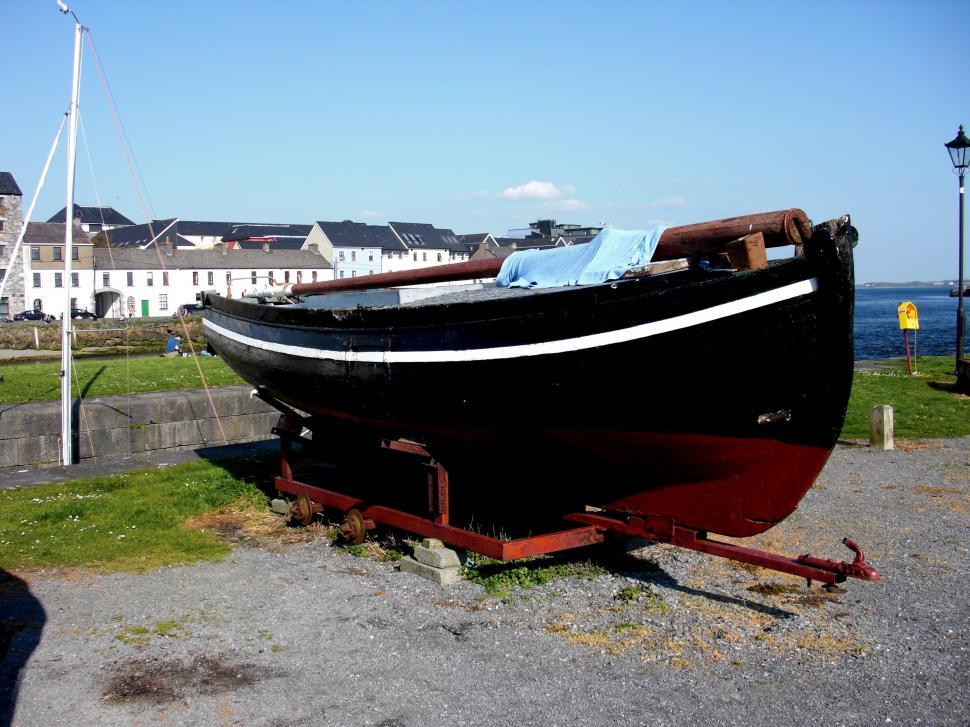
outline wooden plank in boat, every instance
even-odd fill
[[[622,278],[627,278],[651,276],[672,272],[685,269],[690,266],[687,258],[680,258],[680,259],[661,261],[648,264],[644,266],[632,268],[623,274]]]

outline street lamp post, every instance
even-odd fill
[[[965,173],[970,163],[970,142],[961,124],[957,135],[953,140],[945,144],[950,156],[954,169],[959,178],[959,249],[958,272],[958,300],[956,334],[956,373],[960,374],[960,362],[963,356],[964,326],[963,308],[964,292],[964,195],[965,191],[964,184]]]

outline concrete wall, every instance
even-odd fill
[[[146,452],[183,449],[223,444],[222,435],[204,390],[140,394],[127,397],[108,397],[85,400],[82,405],[75,404],[74,419],[77,432],[74,449],[81,460]],[[58,464],[60,447],[60,407],[58,401],[16,405],[0,405],[0,468]],[[212,399],[229,443],[247,442],[269,438],[271,429],[278,420],[279,412],[258,399],[249,399],[250,386],[211,388]]]

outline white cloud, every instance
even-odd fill
[[[377,210],[361,210],[360,215],[365,218],[372,218],[386,219],[386,216],[384,212]]]
[[[649,203],[646,207],[653,208],[683,208],[687,206],[686,200],[680,196],[670,196],[666,197],[660,198]]]
[[[533,180],[523,184],[505,189],[498,194],[500,198],[512,200],[555,200],[575,191],[571,185],[566,185],[561,189],[551,182]]]

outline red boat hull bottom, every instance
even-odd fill
[[[776,440],[689,434],[663,434],[644,432],[570,432],[553,432],[566,447],[581,448],[591,453],[606,466],[605,472],[616,472],[621,480],[635,486],[631,491],[619,493],[607,483],[591,483],[590,495],[607,494],[611,499],[586,503],[613,511],[667,517],[680,525],[735,537],[752,536],[767,530],[791,514],[826,463],[831,451],[823,448],[794,444]]]
[[[682,526],[734,537],[745,537],[760,534],[791,515],[831,455],[827,448],[772,439],[686,433],[666,433],[592,429],[565,429],[511,432],[506,430],[456,428],[427,431],[416,437],[449,469],[456,516],[483,522],[498,522],[517,512],[524,523],[555,522],[560,515],[593,506],[607,511],[664,517]],[[364,422],[355,416],[353,423],[382,429],[379,422]]]

